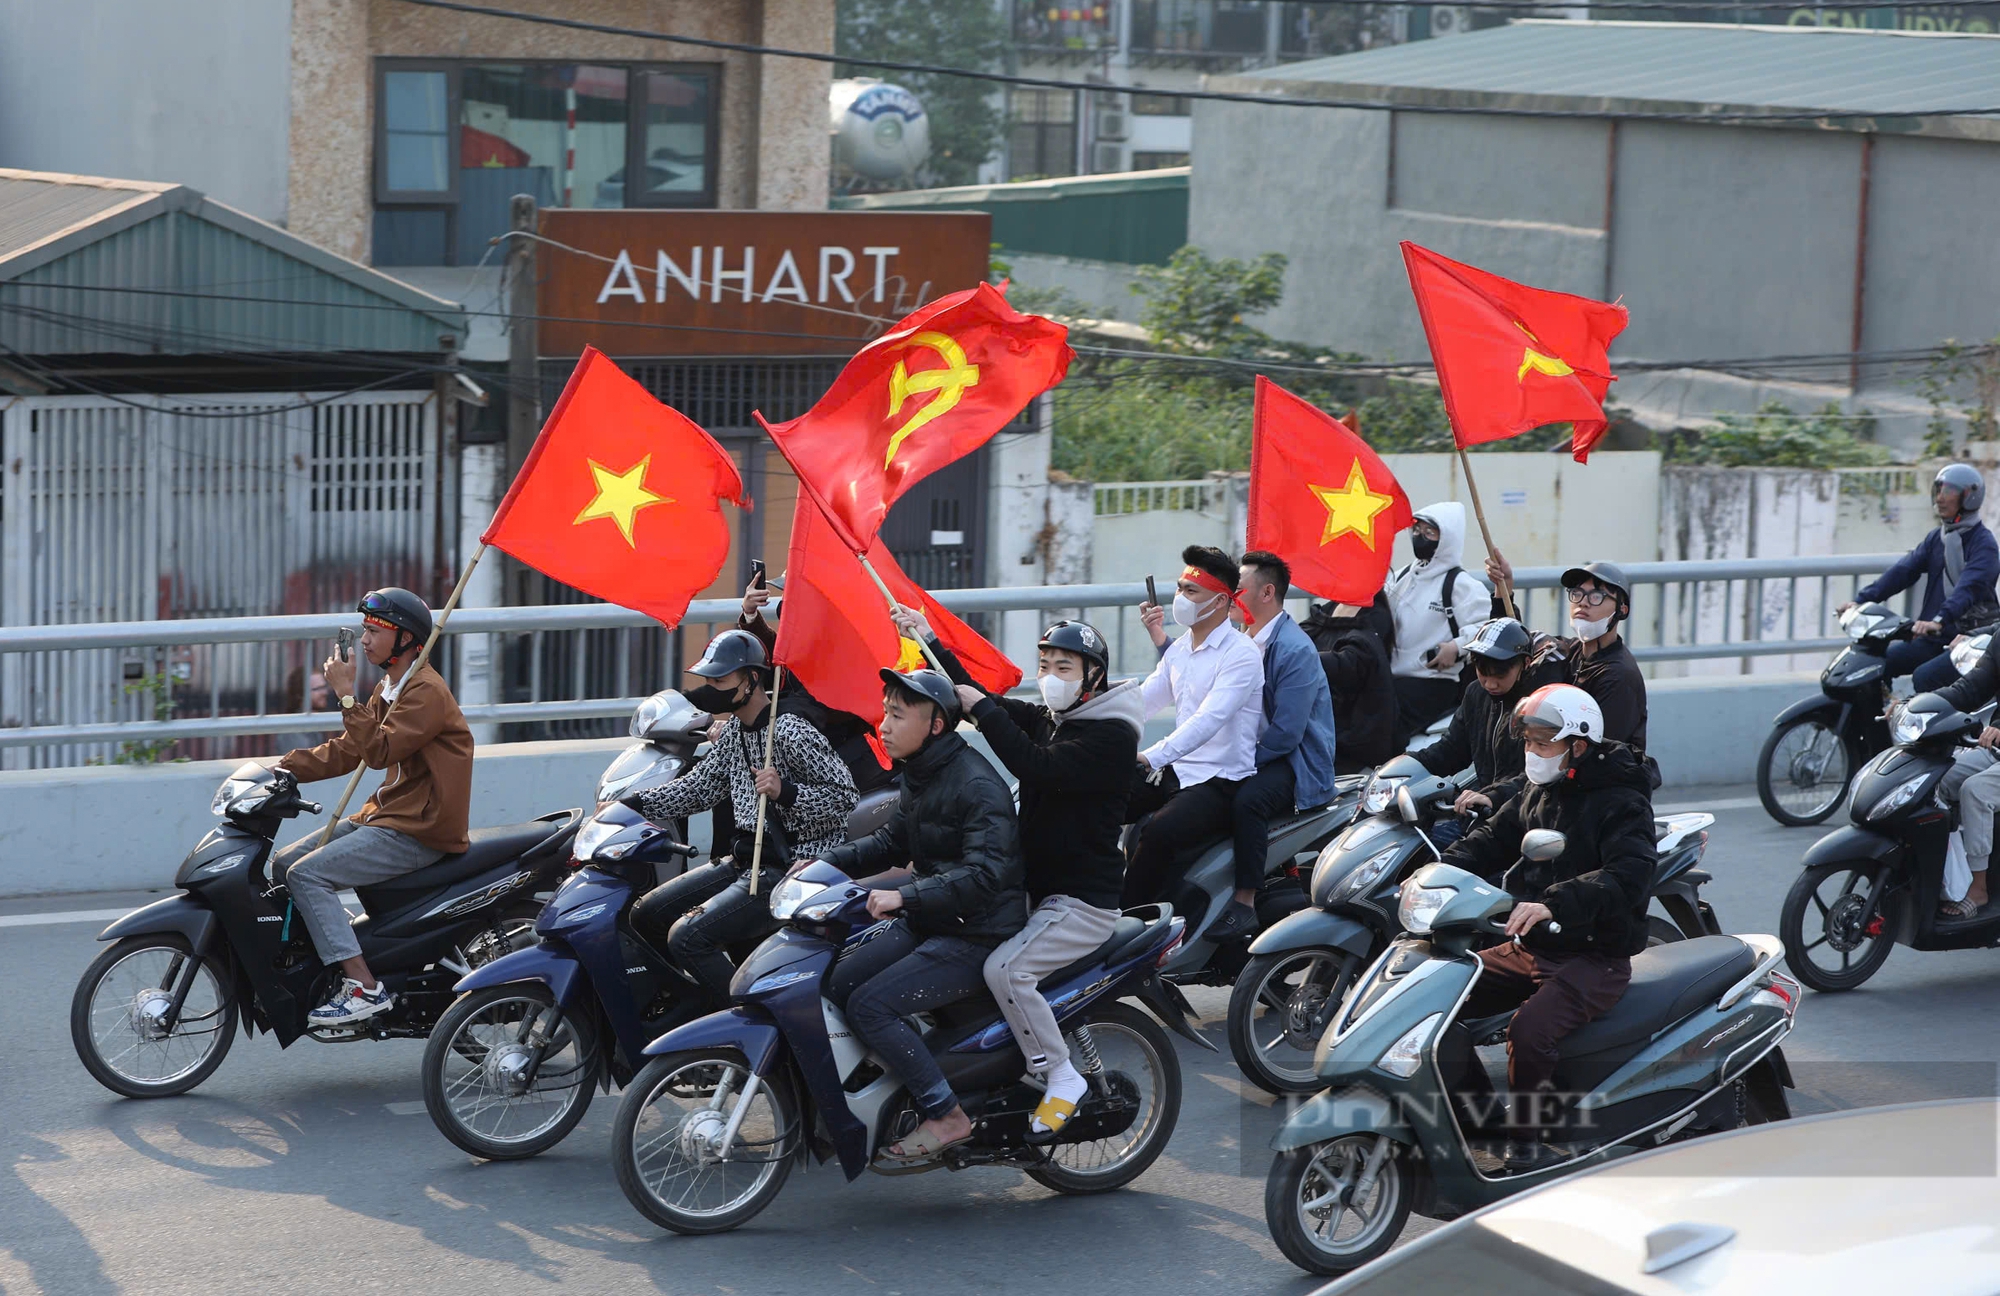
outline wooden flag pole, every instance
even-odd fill
[[[1477,522],[1481,531],[1484,544],[1489,555],[1496,551],[1465,449],[1459,445],[1457,452],[1464,474]],[[1499,591],[1503,604],[1516,620],[1520,620],[1520,611],[1514,597],[1510,580],[1503,578],[1499,581]],[[1443,596],[1446,601],[1450,600],[1453,592],[1446,590]]]
[[[772,768],[779,691],[782,683],[783,666],[779,664],[774,666],[764,748],[764,768]],[[761,867],[761,856],[765,837],[766,796],[760,792],[757,803],[757,816],[749,890],[751,895],[758,895]]]
[[[859,563],[882,593],[892,612],[900,604],[864,554],[856,554]],[[945,669],[927,642],[920,640],[918,646],[932,668],[949,678],[949,673]]]
[[[482,542],[466,565],[447,601],[434,620],[432,631],[405,676],[405,680],[425,665],[446,623],[458,604],[473,573],[487,549],[487,545]],[[361,762],[356,767],[320,839],[319,848],[328,844],[367,767]],[[385,722],[401,695],[391,701],[384,715]]]

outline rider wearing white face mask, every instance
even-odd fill
[[[1566,570],[1560,580],[1566,594],[1571,636],[1549,641],[1536,653],[1532,668],[1539,671],[1559,662],[1565,678],[1591,695],[1603,711],[1605,738],[1634,747],[1643,755],[1647,739],[1647,692],[1642,670],[1617,629],[1631,613],[1630,581],[1616,564],[1599,560]],[[1512,579],[1512,568],[1496,550],[1487,557],[1487,574],[1497,582]]]

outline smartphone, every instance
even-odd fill
[[[768,588],[766,564],[760,559],[752,559],[751,563],[752,575],[752,584],[759,589]]]
[[[355,632],[350,628],[343,628],[338,631],[336,650],[336,656],[343,662],[352,661],[352,652],[355,640]]]
[[[1148,575],[1145,580],[1148,602],[1159,607],[1159,602],[1154,576]]]

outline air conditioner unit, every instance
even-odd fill
[[[1097,139],[1108,141],[1123,141],[1128,137],[1129,131],[1127,114],[1121,110],[1099,110],[1095,120],[1095,135]]]
[[[1102,174],[1118,172],[1127,169],[1124,151],[1122,144],[1101,142],[1093,144],[1091,152],[1091,173]]]
[[[1438,37],[1460,34],[1471,30],[1473,25],[1473,12],[1470,7],[1456,6],[1441,6],[1431,9],[1431,36]]]

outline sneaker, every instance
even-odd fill
[[[1225,943],[1254,935],[1258,929],[1258,921],[1254,910],[1248,905],[1238,902],[1232,902],[1222,915],[1200,937],[1216,943]]]
[[[366,990],[355,980],[345,977],[340,986],[327,1002],[311,1012],[308,1019],[310,1025],[316,1027],[344,1027],[354,1025],[388,1010],[394,1003],[394,995],[379,982],[373,991]]]

